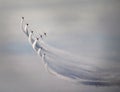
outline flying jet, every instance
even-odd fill
[[[24,17],[21,18],[24,20]]]
[[[38,48],[36,47],[37,43],[37,42],[39,39],[40,38],[36,38],[33,43],[32,46],[35,51],[37,51]]]
[[[41,38],[44,36],[40,35]]]
[[[22,17],[21,22],[21,27],[23,32],[28,36],[29,36],[28,27],[29,24],[25,24],[24,26],[25,20],[24,22],[24,17]]]
[[[47,36],[47,35],[44,31],[44,35]]]

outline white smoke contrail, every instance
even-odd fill
[[[120,86],[120,72],[114,72],[114,73],[108,70],[105,70],[95,66],[83,63],[83,60],[69,53],[59,49],[52,47],[47,44],[42,40],[42,36],[39,37],[39,38],[35,36],[33,31],[30,31],[32,30],[28,28],[27,24],[25,24],[24,17],[22,17],[21,27],[23,31],[26,35],[27,36],[29,41],[33,48],[38,54],[42,59],[43,62],[44,60],[45,66],[49,72],[61,78],[63,78],[75,81],[78,83],[81,83],[86,85],[107,86],[111,86],[115,85]],[[46,33],[43,34],[46,36]]]

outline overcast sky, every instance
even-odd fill
[[[26,20],[30,25],[31,29],[35,30],[41,33],[47,31],[48,37],[44,40],[54,47],[62,49],[75,54],[81,57],[84,57],[96,65],[101,65],[99,66],[111,68],[111,66],[115,68],[116,67],[120,69],[120,28],[120,0],[25,0],[18,0],[20,1],[12,0],[0,0],[0,92],[59,92],[113,92],[120,91],[120,87],[94,87],[82,85],[78,85],[58,78],[48,73],[45,69],[39,57],[32,49],[28,42],[26,37],[23,33],[20,28],[20,20],[23,15]]]

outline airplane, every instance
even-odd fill
[[[21,18],[24,20],[24,17]]]
[[[21,22],[21,27],[23,32],[28,36],[29,36],[28,30],[28,26],[29,24],[28,23],[24,25],[25,21],[24,22],[24,17],[20,18],[22,19]]]
[[[44,31],[44,35],[47,36],[45,32]]]
[[[41,38],[44,36],[40,35]]]

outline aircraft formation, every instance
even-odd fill
[[[78,81],[76,82],[81,83],[85,85],[98,86],[111,86],[115,85],[116,86],[120,86],[120,72],[113,72],[106,70],[102,69],[98,67],[87,64],[82,64],[81,62],[82,60],[77,58],[73,59],[74,55],[70,53],[68,53],[64,51],[50,46],[44,43],[44,38],[47,37],[47,33],[45,32],[41,33],[43,34],[39,34],[38,33],[39,37],[35,35],[35,31],[31,30],[28,23],[26,23],[24,17],[22,17],[21,20],[21,26],[22,30],[25,34],[27,37],[29,42],[34,50],[41,58],[47,66],[49,72],[54,74],[55,75],[61,77],[59,78],[63,78]]]
[[[33,49],[37,52],[37,54],[44,58],[45,58],[45,53],[42,53],[43,48],[39,43],[38,45],[38,41],[42,41],[44,36],[45,38],[47,35],[47,34],[45,31],[43,34],[39,34],[39,37],[34,37],[34,31],[29,28],[29,24],[27,23],[25,23],[25,19],[23,16],[21,19],[21,26],[22,30],[28,38],[29,43],[31,44]]]

